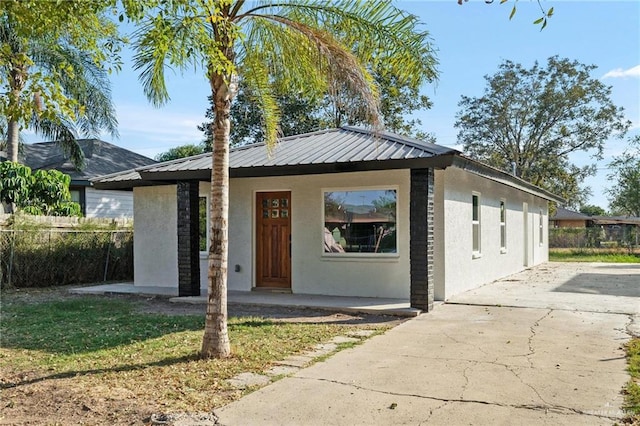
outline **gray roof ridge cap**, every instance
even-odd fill
[[[389,140],[417,148],[422,149],[428,149],[432,147],[446,151],[436,155],[453,154],[461,154],[461,152],[453,148],[424,141],[414,138],[396,134],[385,130],[380,132],[380,135]],[[341,129],[374,136],[376,132],[363,127],[355,126],[342,126]]]

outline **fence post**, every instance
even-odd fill
[[[10,230],[11,240],[11,244],[9,260],[8,269],[8,275],[7,284],[8,288],[11,288],[12,284],[12,274],[13,264],[15,241],[15,230]]]
[[[107,253],[105,263],[105,265],[103,277],[103,281],[104,283],[107,279],[108,270],[110,253],[110,249],[113,237],[116,231],[111,231],[109,236],[109,240]]]

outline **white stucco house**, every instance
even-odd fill
[[[464,157],[460,151],[384,132],[378,134],[352,126],[283,138],[269,157],[264,144],[249,145],[230,150],[229,289],[244,291],[265,289],[305,294],[399,298],[409,300],[413,307],[428,311],[434,302],[548,260],[548,201],[562,201],[557,196],[506,173]],[[134,190],[134,285],[173,287],[179,295],[206,294],[207,256],[205,239],[200,240],[199,210],[212,202],[209,198],[211,166],[210,153],[103,176],[92,181],[96,189]]]

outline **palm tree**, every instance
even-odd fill
[[[158,5],[146,19],[136,35],[135,67],[139,70],[145,93],[156,106],[168,101],[164,72],[167,66],[184,69],[193,66],[204,71],[209,81],[214,105],[211,193],[211,217],[208,283],[208,303],[201,357],[225,357],[231,354],[227,328],[227,253],[229,173],[230,107],[238,88],[238,76],[242,74],[242,83],[249,87],[264,115],[266,146],[273,146],[277,139],[279,115],[274,94],[284,86],[290,93],[322,94],[338,84],[346,89],[352,100],[363,106],[367,120],[375,128],[381,128],[378,90],[368,68],[377,61],[386,61],[393,65],[400,79],[418,78],[421,73],[433,75],[434,61],[425,62],[423,53],[428,41],[428,33],[418,30],[417,18],[392,6],[389,0],[327,2],[323,0],[288,0],[247,4],[244,0],[167,0]]]
[[[8,88],[8,92],[0,97],[0,110],[6,118],[2,124],[7,130],[0,132],[6,136],[6,147],[8,159],[17,163],[21,128],[30,128],[45,139],[56,140],[73,163],[80,169],[83,165],[84,157],[76,141],[77,136],[96,137],[103,129],[117,137],[117,122],[110,96],[110,86],[107,72],[89,51],[82,50],[60,37],[38,34],[33,34],[31,38],[17,34],[9,16],[0,16],[0,83]]]

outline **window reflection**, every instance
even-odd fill
[[[334,191],[324,193],[324,253],[397,253],[396,222],[397,211],[396,207],[397,197],[396,189],[382,190]]]

